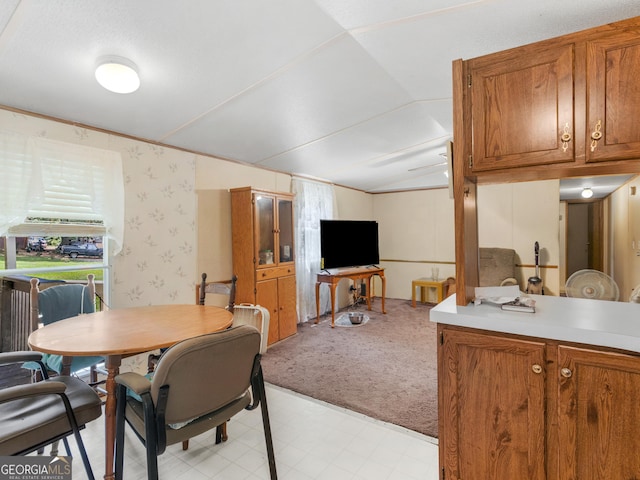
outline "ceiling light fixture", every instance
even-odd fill
[[[581,196],[586,199],[590,198],[593,196],[593,192],[591,188],[589,187],[584,187],[581,193]]]
[[[127,59],[119,57],[110,56],[104,58],[99,61],[95,73],[96,79],[101,86],[110,91],[123,94],[131,93],[137,90],[140,85],[140,81],[135,64]]]

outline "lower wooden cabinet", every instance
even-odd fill
[[[439,413],[442,419],[439,440],[441,456],[441,467],[445,469],[445,479],[520,479],[541,480],[545,478],[544,434],[545,430],[544,401],[545,397],[544,362],[544,343],[505,339],[497,336],[465,332],[443,330],[444,342],[439,351]],[[534,364],[541,368],[534,371]]]
[[[439,440],[441,479],[534,479],[571,479],[575,480],[640,478],[640,406],[640,357],[630,354],[605,351],[539,339],[518,338],[497,333],[439,325],[439,405],[440,425]]]
[[[296,290],[296,279],[295,275],[290,275],[256,282],[256,303],[268,309],[270,313],[270,319],[268,341],[269,345],[282,339],[297,333]]]
[[[583,480],[610,479],[635,479],[640,477],[640,358],[630,355],[559,345],[558,350],[558,373],[553,378],[558,394],[558,450],[559,474],[557,478]]]

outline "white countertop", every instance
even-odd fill
[[[432,322],[498,332],[622,349],[640,353],[640,304],[539,295],[528,295],[536,300],[536,313],[504,311],[498,306],[488,304],[461,306],[456,305],[456,298],[453,294],[430,311],[430,318]]]

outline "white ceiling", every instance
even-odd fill
[[[640,15],[640,0],[478,0],[192,0],[184,3],[171,0],[1,0],[0,5],[0,104],[283,172],[316,177],[369,192],[393,191],[446,185],[444,155],[452,133],[451,63],[456,58],[469,58]],[[143,83],[138,91],[123,96],[101,89],[93,75],[98,58],[116,54],[136,63]]]

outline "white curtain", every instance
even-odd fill
[[[292,189],[295,194],[295,236],[298,318],[303,322],[316,317],[316,305],[315,292],[316,276],[320,269],[320,219],[333,219],[335,198],[333,186],[329,184],[311,181],[294,177],[292,181]],[[327,288],[321,288],[320,305],[320,314],[330,310],[330,296]]]
[[[122,246],[124,229],[124,189],[121,158],[118,152],[105,150],[38,137],[30,137],[8,132],[0,132],[0,221],[0,236],[6,236],[12,228],[23,224],[30,217],[102,222],[105,236],[109,238],[114,248],[113,253],[119,252]]]

